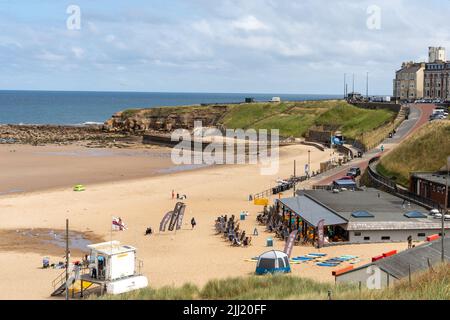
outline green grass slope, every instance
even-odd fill
[[[447,157],[450,156],[450,120],[443,121],[435,121],[425,126],[411,136],[398,147],[383,158],[377,168],[380,173],[388,177],[394,178],[398,183],[408,187],[410,172],[419,171],[436,171],[445,166]]]
[[[431,270],[413,275],[411,283],[406,279],[400,281],[392,287],[381,290],[359,290],[357,285],[349,284],[320,283],[312,280],[289,275],[259,276],[243,277],[209,281],[202,289],[189,283],[179,287],[165,287],[157,289],[147,288],[120,295],[107,295],[99,298],[109,300],[241,300],[271,300],[275,299],[294,300],[323,300],[328,299],[328,293],[331,289],[332,299],[341,300],[352,300],[359,299],[368,300],[372,299],[383,300],[404,300],[408,299],[421,300],[433,299],[442,300],[450,300],[450,265],[442,265],[435,267]]]

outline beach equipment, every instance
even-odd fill
[[[266,246],[269,247],[273,247],[273,239],[271,238],[267,238],[266,241]]]
[[[246,215],[243,211],[240,215],[240,219],[241,221],[245,221],[246,217]]]
[[[78,184],[80,185],[75,185],[73,189],[73,191],[78,192],[86,191],[85,190],[85,189],[84,185]]]
[[[274,250],[261,254],[263,255],[259,256],[256,268],[256,275],[263,275],[269,273],[287,273],[291,272],[290,262],[288,257],[286,253],[279,251]]]
[[[269,204],[269,200],[266,198],[258,198],[254,199],[254,205],[261,206],[268,206]]]
[[[309,256],[324,257],[328,255],[324,253],[311,253],[307,255]]]
[[[302,256],[300,257],[296,257],[292,258],[292,260],[299,261],[310,261],[314,259],[311,258]]]
[[[328,267],[335,267],[339,265],[336,263],[332,263],[320,262],[322,263],[317,263],[317,266]]]
[[[42,262],[43,264],[42,268],[43,266],[44,270],[45,268],[49,268],[50,264],[50,258],[48,257],[44,257]]]

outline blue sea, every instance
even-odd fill
[[[131,108],[149,108],[163,106],[173,106],[212,103],[231,103],[244,102],[246,97],[251,97],[258,101],[269,101],[275,96],[280,96],[283,100],[298,101],[342,98],[342,95],[318,95],[296,94],[263,94],[241,93],[157,93],[135,92],[90,92],[46,91],[0,91],[0,124],[44,124],[67,125],[81,125],[91,123],[102,123],[118,111]]]

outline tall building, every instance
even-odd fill
[[[429,47],[429,63],[434,63],[437,61],[446,61],[445,47]]]
[[[446,61],[446,55],[445,48],[441,47],[429,47],[429,63],[422,62],[418,63],[410,62],[406,62],[402,64],[402,68],[396,72],[396,76],[393,85],[393,92],[394,98],[402,100],[431,99],[450,100],[450,61]]]
[[[406,62],[402,64],[402,68],[396,72],[396,77],[394,80],[394,89],[393,96],[398,99],[403,100],[407,100],[422,99],[424,96],[424,77],[425,63]]]
[[[438,99],[445,100],[450,99],[450,83],[449,79],[450,69],[450,62],[446,61],[445,48],[441,47],[429,47],[429,61],[426,65],[424,77],[424,97],[428,99]]]
[[[450,62],[439,61],[437,60],[432,63],[427,63],[424,74],[424,98],[433,99],[450,100]]]

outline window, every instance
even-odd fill
[[[366,241],[369,241],[370,239],[370,237],[364,237],[365,242]]]
[[[358,218],[372,218],[375,216],[367,211],[356,211],[351,214],[353,216],[351,217]]]
[[[354,236],[361,236],[361,232],[354,232]]]
[[[418,237],[424,237],[427,235],[424,233],[418,233]]]
[[[386,240],[390,240],[391,239],[390,236],[385,236],[381,237],[381,240],[385,241]]]
[[[278,258],[278,264],[279,268],[283,268],[285,267],[285,263],[283,259],[284,258]]]
[[[424,214],[418,211],[411,211],[404,214],[405,217],[410,218],[424,218],[428,217]]]

